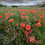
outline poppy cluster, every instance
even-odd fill
[[[19,44],[19,45],[34,45],[35,44],[35,45],[43,45],[42,43],[42,40],[44,42],[44,45],[45,45],[45,39],[44,38],[45,38],[45,31],[44,31],[45,30],[45,9],[27,9],[27,8],[26,9],[21,9],[21,8],[19,9],[19,8],[18,9],[17,8],[15,9],[15,8],[9,8],[8,9],[6,8],[6,9],[5,8],[4,9],[0,9],[0,11],[1,13],[0,13],[0,31],[1,31],[1,34],[4,34],[3,38],[4,37],[4,42],[7,42],[9,44],[10,42],[12,42],[12,45],[15,42],[15,45],[18,45]],[[13,41],[13,40],[15,40]],[[17,44],[17,43],[19,43]],[[2,12],[3,12],[3,13]],[[43,34],[44,34],[44,35]],[[43,35],[43,36],[42,35]],[[11,45],[11,44],[10,45]]]

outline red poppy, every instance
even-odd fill
[[[3,17],[1,16],[0,16],[1,19]]]
[[[6,17],[8,14],[5,14]]]
[[[35,25],[32,25],[32,29],[34,26]]]
[[[20,17],[23,19],[25,18],[21,15]]]
[[[33,19],[36,19],[36,17],[33,17]]]
[[[10,12],[7,13],[10,14]]]
[[[31,28],[28,24],[26,27],[27,30],[30,30]]]
[[[44,16],[44,14],[41,14],[41,16]]]
[[[9,16],[13,16],[13,14],[9,14]]]
[[[30,37],[30,42],[33,42],[34,40],[34,36],[32,37]]]
[[[24,12],[22,12],[22,15],[26,15],[26,13]]]
[[[27,39],[27,43],[29,44],[30,39]]]
[[[29,30],[29,33],[33,32],[31,31],[33,30]]]
[[[38,19],[38,21],[37,19],[38,23],[42,22]]]
[[[41,24],[42,23],[45,21],[41,20]]]
[[[33,13],[35,11],[31,10],[30,13]]]
[[[13,19],[10,19],[9,22],[13,22]]]
[[[23,32],[26,34],[26,39],[28,37],[29,33],[27,30]]]
[[[39,27],[42,25],[39,23],[35,24]]]
[[[3,13],[0,14],[3,15]]]
[[[27,23],[25,22],[27,21],[23,22],[23,23]]]
[[[21,23],[20,25],[21,27],[25,27],[25,24]]]
[[[29,33],[27,30],[23,32],[26,34],[30,34]]]
[[[34,15],[37,16],[37,14]]]
[[[27,16],[26,16],[25,15],[26,19],[30,18]]]
[[[7,21],[9,17],[6,15],[5,17],[5,21],[7,18]]]
[[[40,18],[45,18],[41,16],[40,16]]]
[[[15,25],[18,26],[18,24]]]
[[[8,24],[6,28],[9,28],[9,26]]]

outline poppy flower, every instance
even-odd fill
[[[18,24],[15,25],[18,26]]]
[[[6,28],[9,28],[9,26],[8,24]]]
[[[10,19],[9,22],[13,22],[13,19]]]
[[[27,21],[23,22],[23,23],[27,23],[25,22]]]
[[[41,14],[41,16],[44,16],[44,14]]]
[[[1,16],[0,16],[1,19],[3,17]]]
[[[33,28],[34,26],[35,25],[30,26]]]
[[[20,25],[21,27],[25,27],[25,24],[21,23]]]
[[[32,37],[30,37],[30,42],[33,42],[34,40],[34,36]]]
[[[39,40],[39,37],[37,37],[37,40]]]
[[[8,14],[5,14],[6,17]]]
[[[19,36],[19,33],[14,34],[18,36]]]
[[[30,39],[27,39],[27,43],[29,44]]]
[[[38,45],[40,42],[40,40],[38,40],[37,43]]]
[[[40,18],[45,18],[41,16],[40,16]]]
[[[24,12],[22,12],[22,15],[26,15],[26,13]]]
[[[30,18],[27,16],[26,16],[25,15],[26,19]]]
[[[28,10],[24,10],[27,12],[28,12]]]
[[[39,27],[42,25],[39,23],[35,24]]]
[[[26,29],[29,30],[32,28],[28,25],[26,25]]]
[[[5,21],[7,18],[7,21],[9,17],[6,15],[5,17]]]
[[[20,18],[24,19],[24,18],[21,14]]]
[[[41,20],[41,24],[42,23],[45,21]]]
[[[9,14],[9,16],[13,16],[13,14]]]
[[[33,13],[35,11],[31,10],[30,13]]]
[[[36,17],[33,17],[33,19],[36,19]]]
[[[26,39],[28,37],[29,33],[27,30],[23,32],[26,34]]]
[[[7,13],[10,14],[10,12]]]
[[[33,32],[31,31],[33,30],[29,30],[29,33]]]
[[[0,14],[3,15],[3,13]]]
[[[37,16],[37,14],[34,15]]]
[[[34,40],[34,44],[36,44],[36,42],[38,41]]]
[[[38,19],[37,21],[40,23],[41,21]]]

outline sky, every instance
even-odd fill
[[[1,1],[12,2],[23,3],[31,2],[36,1],[45,1],[45,0],[0,0]]]
[[[41,3],[39,2],[44,3],[45,3],[45,0],[0,0],[0,1],[5,2],[11,3],[10,4],[10,6],[13,2],[14,3],[17,5],[32,5],[37,3]]]

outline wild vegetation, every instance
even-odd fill
[[[43,7],[44,8],[35,7],[37,8],[33,7],[19,7],[15,8],[11,7],[12,8],[0,8],[0,45],[45,45],[45,8]]]

